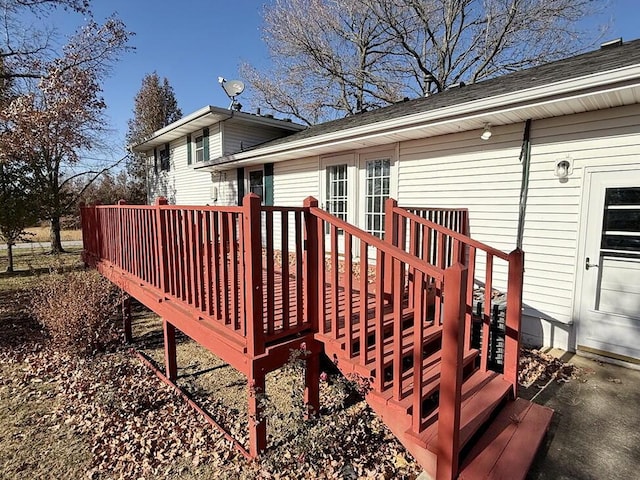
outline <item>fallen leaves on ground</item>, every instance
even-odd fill
[[[555,381],[559,383],[565,383],[580,376],[581,370],[571,363],[566,363],[550,354],[535,349],[529,350],[523,349],[521,353],[519,377],[519,383],[526,388],[528,388],[535,383],[544,384],[550,381]]]

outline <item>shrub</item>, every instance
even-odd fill
[[[86,272],[54,273],[44,276],[35,288],[32,303],[32,313],[47,332],[54,347],[72,355],[87,355],[102,350],[117,338],[114,319],[122,300],[122,292],[96,272]]]

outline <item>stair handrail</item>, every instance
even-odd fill
[[[316,217],[349,233],[353,236],[382,251],[387,255],[392,256],[411,267],[437,280],[442,280],[444,277],[444,269],[439,268],[406,252],[398,247],[382,240],[374,235],[359,228],[317,207],[310,207],[310,213]]]

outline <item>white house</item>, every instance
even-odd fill
[[[588,53],[467,86],[457,86],[437,94],[307,128],[277,119],[207,107],[157,132],[151,139],[134,147],[136,151],[147,152],[150,164],[161,165],[162,151],[169,151],[168,172],[160,168],[152,183],[152,195],[164,194],[178,204],[235,205],[248,190],[260,192],[266,205],[300,206],[306,196],[314,195],[328,210],[373,233],[381,233],[381,202],[390,195],[402,206],[468,207],[470,236],[507,252],[520,242],[525,252],[524,341],[604,356],[640,365],[640,41],[617,42]],[[364,188],[368,181],[378,182],[383,187],[372,192]],[[209,133],[208,153],[200,140],[207,128]]]

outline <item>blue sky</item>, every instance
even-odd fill
[[[108,108],[108,116],[114,130],[111,142],[114,146],[113,157],[123,155],[127,121],[132,117],[133,99],[140,87],[143,76],[155,70],[162,77],[167,77],[173,87],[180,107],[185,115],[206,105],[228,107],[229,101],[217,81],[218,75],[230,79],[237,78],[239,64],[244,61],[258,66],[268,64],[268,53],[261,39],[261,13],[266,0],[214,0],[185,0],[178,2],[151,0],[94,0],[92,8],[97,21],[101,21],[114,12],[124,21],[128,29],[136,33],[131,43],[137,50],[123,57],[115,67],[110,78],[104,84],[104,95]],[[610,29],[605,39],[622,37],[626,40],[640,38],[640,0],[610,0],[611,6],[603,20],[610,22]],[[71,32],[84,21],[81,15],[60,13],[52,16],[62,34]]]

